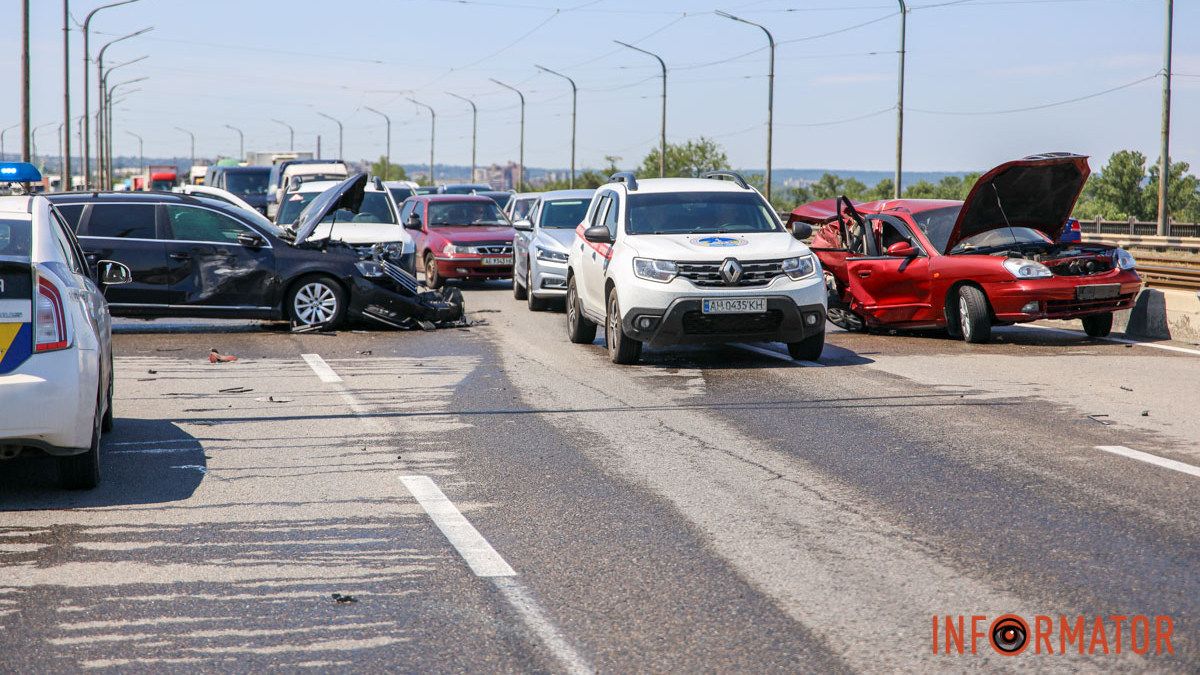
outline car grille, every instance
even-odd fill
[[[778,329],[784,319],[781,310],[773,309],[760,313],[728,314],[705,314],[696,310],[686,311],[682,318],[682,327],[685,334],[694,335],[737,334],[751,334],[772,332]]]
[[[1134,299],[1134,294],[1125,294],[1112,298],[1081,300],[1077,299],[1069,300],[1047,300],[1046,307],[1048,314],[1072,313],[1080,311],[1109,309],[1114,310],[1125,308]]]
[[[727,284],[720,274],[720,268],[725,261],[703,262],[677,262],[678,275],[690,281],[695,285],[701,287],[758,287],[767,285],[776,277],[783,274],[782,266],[783,260],[748,261],[737,261],[743,266],[743,273],[735,284]]]
[[[513,249],[511,242],[489,242],[485,243],[475,244],[472,247],[475,253],[486,255],[512,255]]]

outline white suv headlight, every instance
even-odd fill
[[[674,279],[677,274],[677,265],[673,261],[639,258],[633,258],[633,265],[635,276],[643,279],[666,283]]]
[[[799,280],[812,275],[816,269],[816,264],[813,255],[803,256],[785,259],[782,264],[782,271],[788,275],[792,280]]]
[[[1119,269],[1126,270],[1134,269],[1136,266],[1136,262],[1133,256],[1126,250],[1122,248],[1116,248],[1113,253],[1114,263]]]
[[[1002,263],[1005,269],[1009,271],[1016,279],[1027,279],[1048,278],[1054,276],[1049,268],[1039,262],[1031,260],[1018,258],[1008,258]]]
[[[561,252],[552,250],[539,245],[534,248],[535,250],[537,259],[541,261],[564,263],[568,261],[568,254]]]

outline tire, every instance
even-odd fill
[[[973,286],[963,286],[959,288],[958,309],[959,330],[964,341],[977,344],[987,343],[990,339],[992,326],[987,299],[982,290]]]
[[[514,272],[512,280],[512,290],[514,299],[519,301],[527,299],[528,293],[528,287],[519,282],[518,277],[514,266]]]
[[[113,406],[114,384],[115,376],[110,363],[110,373],[106,397],[107,405],[101,423],[101,430],[105,433],[111,432],[114,426],[114,413]]]
[[[439,289],[444,285],[444,281],[438,273],[436,262],[432,254],[427,254],[423,264],[423,269],[425,276],[425,285],[430,289]]]
[[[791,357],[796,360],[809,361],[818,361],[823,349],[825,341],[825,331],[807,337],[800,341],[787,344],[788,350]]]
[[[568,290],[566,303],[567,325],[568,338],[573,344],[592,344],[595,340],[597,325],[582,314],[576,286],[575,278],[571,277],[568,282]]]
[[[955,339],[962,339],[961,325],[958,313],[959,311],[959,301],[957,289],[952,294],[948,293],[944,308],[944,315],[946,322],[946,332],[949,337]]]
[[[531,270],[527,271],[526,284],[527,305],[529,310],[535,312],[545,311],[548,307],[549,301],[545,298],[537,298],[532,291],[532,287]]]
[[[100,442],[103,423],[100,408],[102,401],[102,396],[98,391],[96,408],[94,413],[93,430],[89,449],[81,454],[58,458],[59,478],[61,487],[70,490],[84,490],[96,488],[100,481]]]
[[[620,314],[617,293],[615,287],[610,290],[607,303],[605,340],[611,361],[616,364],[625,365],[637,364],[642,350],[642,342],[632,338],[624,333]]]
[[[324,275],[313,275],[302,278],[293,284],[287,296],[286,306],[291,317],[296,323],[307,326],[318,325],[333,328],[340,324],[346,314],[346,293],[338,282],[331,277]]]
[[[1113,320],[1113,314],[1110,312],[1107,313],[1097,314],[1086,316],[1081,318],[1084,330],[1089,337],[1100,338],[1107,337],[1111,332]]]
[[[862,317],[844,306],[837,306],[830,304],[827,311],[827,316],[830,322],[843,329],[850,332],[864,332],[866,329],[866,324]]]

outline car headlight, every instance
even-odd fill
[[[1048,278],[1054,275],[1049,268],[1039,262],[1031,260],[1018,258],[1008,258],[1002,262],[1005,269],[1009,271],[1016,279],[1027,279]]]
[[[443,253],[446,255],[463,254],[469,254],[474,253],[473,247],[469,246],[451,244],[447,244],[443,249]]]
[[[562,252],[556,251],[540,246],[535,246],[536,258],[542,261],[563,263],[568,260],[568,255]]]
[[[635,276],[643,279],[666,283],[671,281],[677,274],[677,264],[672,261],[641,258],[633,258],[633,265]]]
[[[800,280],[813,274],[816,269],[815,258],[811,255],[808,255],[786,259],[782,262],[782,271],[788,275],[792,280]]]
[[[356,263],[355,266],[360,274],[367,278],[378,278],[383,276],[383,271],[382,264],[374,260],[364,260]]]
[[[1133,256],[1126,250],[1122,248],[1118,248],[1114,250],[1113,255],[1115,265],[1120,269],[1125,270],[1130,270],[1136,268],[1136,262]]]

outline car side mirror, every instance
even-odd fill
[[[97,274],[100,284],[104,286],[128,284],[132,282],[132,275],[129,267],[122,263],[111,260],[101,260],[96,264]]]
[[[585,229],[583,235],[586,240],[593,243],[609,244],[613,243],[613,239],[607,227],[600,225],[596,225]]]
[[[813,232],[811,225],[803,222],[795,222],[792,226],[792,234],[795,239],[803,241],[808,239],[812,236]]]
[[[513,225],[516,230],[526,231],[530,231],[534,228],[532,222],[528,219],[519,219],[514,221]]]
[[[886,250],[886,255],[893,257],[912,257],[916,255],[916,252],[911,243],[902,241],[891,244]]]
[[[407,229],[421,230],[421,218],[414,212],[409,215],[403,226]]]
[[[237,235],[237,239],[238,243],[244,246],[252,248],[258,248],[263,246],[266,242],[262,237],[256,234],[244,232]]]

